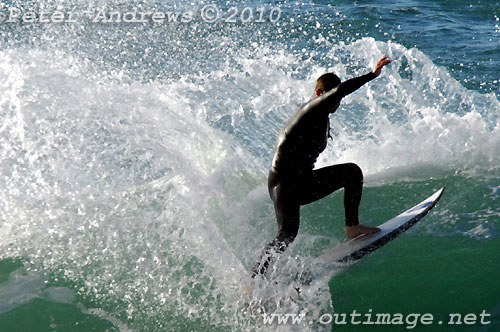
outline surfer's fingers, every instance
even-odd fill
[[[389,56],[386,56],[384,57],[378,61],[378,64],[382,64],[388,57]]]
[[[389,57],[385,57],[379,62],[383,65],[386,65],[392,62],[393,61],[387,58]]]

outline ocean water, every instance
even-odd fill
[[[66,1],[1,1],[0,11],[0,331],[407,331],[500,331],[500,74],[500,3],[494,0],[454,1],[191,1],[70,0]],[[286,253],[280,257],[265,280],[249,281],[250,270],[265,244],[274,237],[277,229],[272,205],[267,193],[266,178],[278,132],[290,116],[312,96],[315,78],[327,71],[335,71],[343,79],[366,73],[385,54],[394,60],[381,76],[343,100],[341,108],[331,118],[332,137],[316,166],[345,162],[358,162],[366,177],[360,217],[363,224],[376,225],[409,208],[444,185],[447,191],[433,211],[410,231],[354,265],[312,264],[315,258],[344,240],[342,191],[302,208],[300,235]],[[433,324],[376,325],[328,322],[333,313],[350,315],[354,311],[363,315],[365,323],[369,314],[432,314]],[[274,314],[304,314],[303,324],[265,324],[264,317]],[[169,22],[129,22],[140,12],[181,14]],[[449,325],[449,314],[485,318]],[[53,22],[44,22],[54,12],[62,12],[66,21]],[[293,288],[299,284],[302,290],[298,296]]]

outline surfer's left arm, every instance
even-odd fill
[[[314,100],[313,101],[316,107],[327,110],[329,110],[341,101],[342,98],[352,93],[368,82],[374,79],[380,75],[383,67],[391,63],[393,61],[388,59],[388,57],[384,57],[377,63],[372,72],[358,77],[353,78],[341,83],[336,89],[333,89],[323,94]]]

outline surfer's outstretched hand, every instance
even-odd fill
[[[387,58],[389,57],[385,56],[387,57],[382,58],[377,64],[374,69],[373,72],[376,76],[379,76],[383,67],[391,63],[393,61]]]

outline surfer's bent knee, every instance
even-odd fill
[[[363,182],[363,173],[361,169],[357,164],[353,163],[347,163],[346,165],[349,167],[352,179],[356,182]]]

